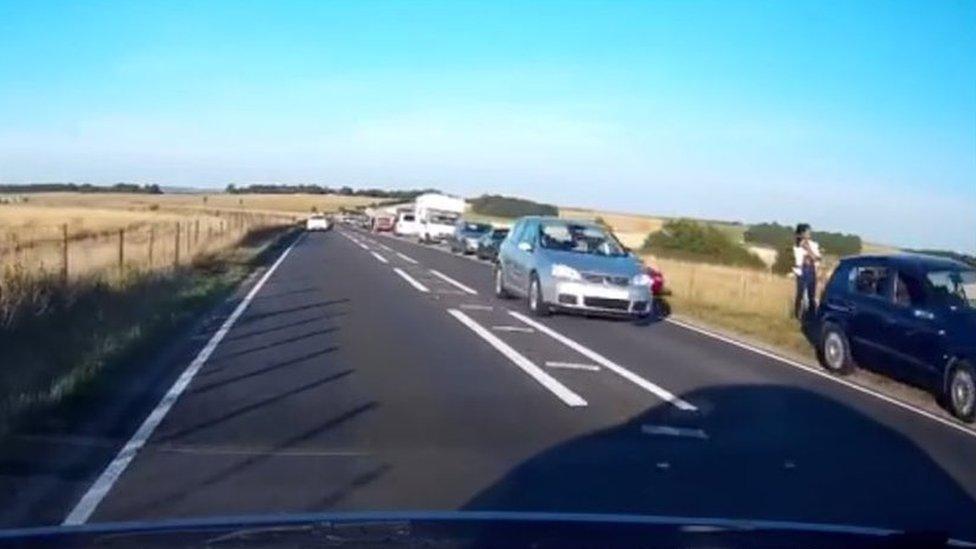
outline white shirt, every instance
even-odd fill
[[[806,257],[809,253],[814,262],[818,261],[821,256],[818,243],[810,239],[809,243],[810,253],[802,246],[793,246],[794,262],[793,273],[797,276],[801,276]]]

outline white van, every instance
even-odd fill
[[[400,212],[395,223],[394,232],[396,235],[403,236],[410,236],[417,235],[420,230],[420,224],[416,219],[416,214],[412,211],[407,212]]]

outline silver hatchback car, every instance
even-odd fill
[[[632,316],[645,316],[651,312],[653,303],[652,279],[640,261],[626,250],[608,230],[594,223],[548,217],[524,217],[519,219],[500,246],[494,273],[494,293],[501,298],[516,294],[527,298],[529,309],[536,315],[545,316],[555,309],[581,311]]]

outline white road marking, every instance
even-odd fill
[[[489,311],[494,310],[492,306],[473,304],[461,304],[460,307],[461,309],[478,310]]]
[[[787,365],[792,366],[807,372],[835,382],[861,392],[878,398],[884,401],[909,411],[916,413],[971,436],[976,436],[976,432],[962,425],[892,397],[850,381],[836,377],[828,373],[765,350],[678,320],[667,318],[668,322],[689,330],[694,331],[737,347],[748,350]]]
[[[694,438],[704,440],[708,440],[708,435],[701,429],[683,428],[664,425],[642,425],[641,430],[644,434],[656,436],[668,436]]]
[[[379,254],[375,252],[370,252],[376,259],[382,263],[387,264],[388,264],[388,260]]]
[[[534,329],[518,326],[497,325],[492,327],[492,329],[498,331],[513,332],[530,333],[534,333]]]
[[[394,272],[410,284],[419,291],[426,293],[430,290],[424,285],[415,279],[399,268],[393,268]]]
[[[552,392],[566,404],[571,407],[578,407],[587,406],[587,402],[581,397],[569,389],[496,336],[458,309],[447,309],[449,313],[491,345],[526,373],[546,388]]]
[[[300,238],[290,245],[253,287],[174,383],[134,434],[112,460],[63,521],[62,525],[77,525],[86,523],[92,514],[167,414],[200,369],[247,308],[260,290],[292,250],[301,240]]]
[[[586,347],[540,323],[533,320],[520,313],[510,310],[509,314],[539,331],[546,334],[602,366],[621,376],[649,392],[685,411],[697,411],[696,407],[668,391]]]
[[[413,264],[417,264],[419,262],[411,257],[399,252],[395,252],[397,256],[406,261]]]
[[[453,285],[463,291],[469,294],[473,295],[477,295],[477,291],[446,275],[438,271],[433,269],[429,269],[431,273],[445,281]]]
[[[547,361],[545,365],[551,368],[570,369],[592,371],[599,371],[601,368],[597,365],[578,363],[551,361]]]

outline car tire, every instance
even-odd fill
[[[841,327],[832,323],[826,323],[822,329],[818,351],[818,357],[822,365],[827,371],[839,375],[848,375],[854,370],[855,365],[851,354],[849,340]]]
[[[527,304],[530,312],[537,317],[544,317],[549,315],[551,311],[549,305],[545,303],[541,289],[541,284],[537,275],[534,273],[531,275],[529,287],[527,294]]]
[[[963,421],[969,423],[976,421],[976,370],[968,361],[960,360],[953,364],[948,376],[945,386],[945,394],[943,398],[949,410],[954,416]]]
[[[511,297],[511,293],[505,288],[502,269],[500,265],[496,265],[493,271],[493,284],[495,296],[501,299],[507,299]]]

